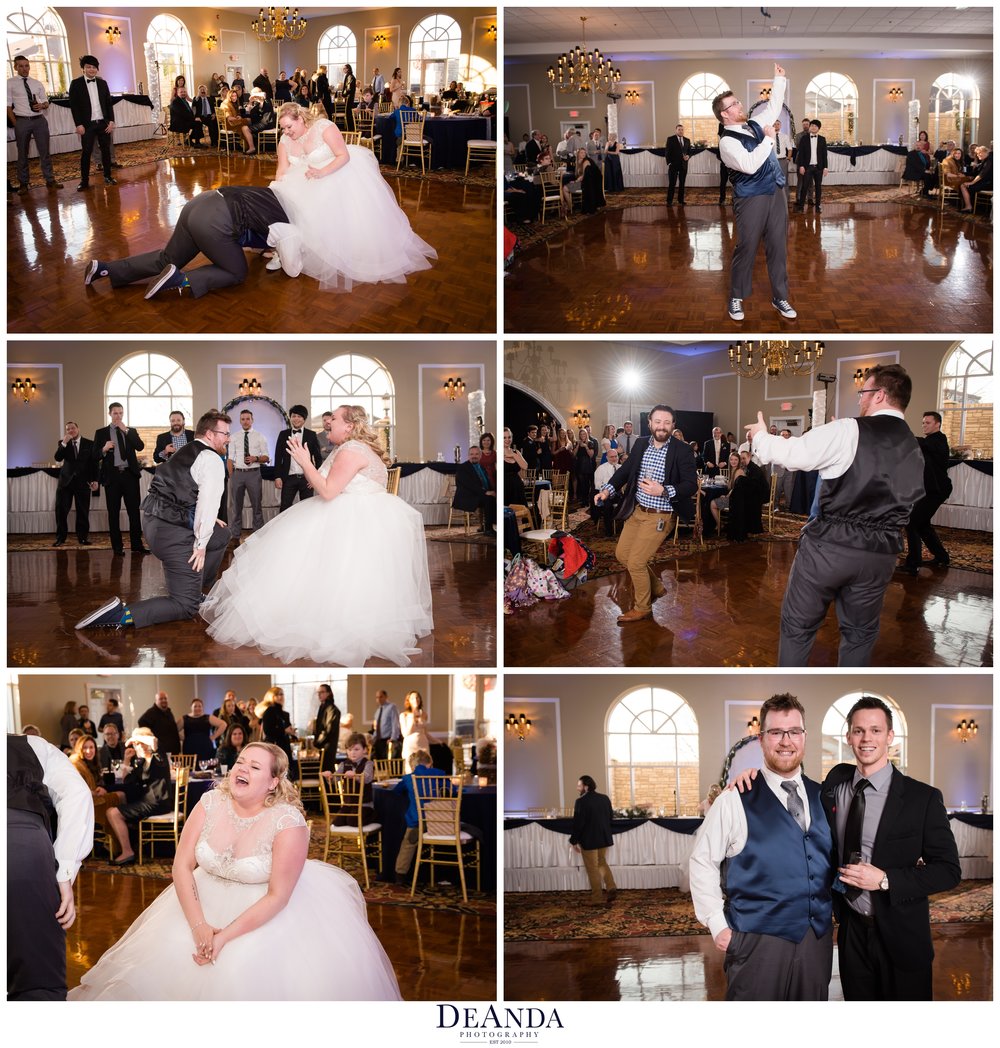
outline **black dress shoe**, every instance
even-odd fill
[[[82,182],[78,184],[77,189],[78,192],[82,192],[89,189],[89,182]]]
[[[60,547],[66,544],[64,539],[56,539],[53,544],[54,547]]]
[[[950,565],[950,559],[932,558],[934,559],[926,559],[922,561],[923,565],[933,568],[948,568]]]
[[[116,179],[110,176],[105,176],[104,181],[105,185],[111,186],[113,185],[117,185],[118,183]]]
[[[81,546],[90,546],[91,544],[90,539],[80,539],[77,543]]]
[[[815,208],[815,212],[818,213],[822,213],[822,207],[818,205]]]
[[[134,854],[126,859],[112,860],[110,864],[116,867],[123,867],[135,865],[137,861],[137,858]]]
[[[151,551],[147,548],[141,545],[139,547],[130,549],[132,553],[138,555],[148,555]]]
[[[124,549],[119,547],[113,547],[113,551],[114,555],[120,556],[124,555]]]

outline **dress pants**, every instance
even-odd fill
[[[879,934],[876,921],[867,921],[846,905],[840,911],[841,922],[838,927],[837,940],[839,969],[845,1001],[889,1001],[932,1000],[932,964],[928,962],[911,970],[903,970],[894,965]]]
[[[401,757],[402,747],[402,739],[392,740],[382,738],[378,739],[374,739],[372,743],[372,760],[397,759]]]
[[[229,486],[231,505],[229,516],[233,536],[238,539],[242,529],[242,514],[244,502],[244,492],[248,493],[253,514],[253,531],[257,531],[264,526],[262,507],[262,476],[259,468],[242,469],[236,468],[232,473]]]
[[[799,944],[778,937],[758,933],[733,931],[724,964],[727,977],[726,1000],[771,1001],[826,1001],[829,997],[829,985],[832,973],[832,928],[819,938],[810,927]]]
[[[170,262],[182,270],[200,253],[205,254],[213,264],[195,268],[186,273],[194,297],[198,298],[210,291],[242,283],[246,279],[248,265],[225,200],[219,192],[210,190],[200,194],[183,207],[173,234],[163,249],[107,263],[111,285],[117,287],[156,277]]]
[[[42,175],[47,182],[55,181],[49,150],[50,133],[47,118],[43,115],[39,114],[29,118],[17,117],[14,127],[15,139],[17,150],[17,170],[18,180],[21,185],[27,185],[30,180],[30,171],[29,150],[32,137],[34,138],[40,161]]]
[[[107,121],[90,121],[84,127],[81,144],[81,181],[84,185],[89,183],[89,167],[95,141],[99,144],[103,170],[106,178],[111,178],[111,133],[106,130]]]
[[[749,297],[752,289],[752,272],[760,240],[764,241],[767,265],[773,300],[784,300],[788,299],[788,284],[786,268],[787,206],[784,194],[777,187],[771,195],[734,196],[734,211],[737,242],[733,253],[730,297],[744,299]]]
[[[669,206],[673,202],[675,187],[679,182],[678,193],[678,199],[680,204],[684,204],[684,193],[686,177],[687,164],[683,162],[668,165],[668,184],[667,203]]]
[[[624,524],[615,551],[615,558],[626,567],[632,580],[635,596],[633,610],[644,612],[650,611],[653,598],[664,595],[662,583],[654,574],[648,563],[672,529],[674,522],[673,514],[669,512],[647,512],[637,505],[633,513]]]
[[[949,556],[931,522],[934,515],[946,499],[925,496],[914,505],[906,528],[907,546],[906,566],[917,567],[921,564],[921,543],[925,544],[932,557],[948,562]]]
[[[56,539],[64,542],[68,535],[68,513],[75,504],[76,514],[76,535],[78,540],[83,541],[89,539],[89,515],[91,492],[88,484],[82,479],[57,488],[55,513],[56,517]]]
[[[873,648],[878,638],[881,611],[887,586],[892,577],[897,557],[892,553],[876,553],[812,538],[807,530],[802,534],[786,587],[780,618],[779,666],[806,666],[816,634],[826,616],[830,604],[834,601],[840,629],[839,666],[868,666]]]
[[[129,604],[135,628],[140,628],[164,622],[193,618],[198,612],[202,598],[202,591],[213,584],[231,538],[229,527],[216,523],[208,545],[202,572],[196,572],[188,562],[194,549],[194,534],[189,528],[170,523],[147,513],[144,517],[145,531],[150,550],[163,565],[168,594]]]
[[[60,894],[56,878],[56,864],[51,841],[40,816],[28,811],[8,809],[7,816],[7,1000],[66,1000],[66,946],[65,933],[54,916],[60,905]]]
[[[309,487],[305,475],[290,475],[283,479],[280,495],[280,503],[279,512],[283,512],[292,506],[296,493],[301,500],[314,496],[314,491]]]
[[[122,502],[124,502],[129,522],[130,546],[134,551],[142,547],[142,525],[140,513],[140,477],[127,469],[121,470],[111,467],[105,486],[105,498],[109,519],[109,531],[112,548],[117,551],[123,550],[123,541],[119,519]]]
[[[807,165],[805,169],[805,174],[800,176],[797,195],[797,204],[799,208],[803,207],[811,187],[813,187],[814,200],[816,208],[821,206],[821,197],[823,169],[817,165]]]
[[[394,871],[398,877],[404,876],[410,871],[419,841],[419,829],[407,827],[400,845],[395,862]]]
[[[591,889],[591,900],[595,902],[602,902],[604,898],[601,886],[609,892],[616,891],[617,887],[610,868],[607,863],[606,858],[607,848],[581,849],[581,854]]]

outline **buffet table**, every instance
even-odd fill
[[[953,488],[951,496],[932,518],[934,525],[993,533],[993,462],[986,460],[954,461],[949,466],[949,475]]]
[[[138,141],[152,138],[160,121],[148,96],[132,94],[118,95],[112,94],[115,127],[112,140],[117,143]],[[46,115],[50,133],[50,154],[70,152],[80,149],[80,137],[75,130],[68,99],[56,99],[51,101]],[[17,160],[17,151],[13,129],[8,127],[8,163]],[[31,158],[37,158],[38,154],[33,138],[28,152]],[[99,149],[95,145],[95,152],[99,157]]]
[[[993,876],[993,815],[988,813],[984,814],[958,811],[949,814],[950,825],[958,847],[963,879],[984,879],[991,880]]]

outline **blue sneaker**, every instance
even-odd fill
[[[152,282],[144,296],[147,301],[161,291],[175,289],[180,293],[185,286],[189,286],[187,280],[186,275],[173,264],[168,264]]]
[[[728,313],[731,319],[735,321],[742,321],[744,318],[743,303],[743,299],[734,297],[729,300]]]
[[[74,628],[78,630],[88,628],[121,628],[125,607],[119,597],[115,597],[79,621]]]
[[[773,307],[786,319],[796,319],[797,313],[787,300],[772,300]]]
[[[110,274],[105,264],[99,260],[95,259],[88,263],[84,279],[85,286],[90,286],[94,280],[100,277],[106,277]]]

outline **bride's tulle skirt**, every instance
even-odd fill
[[[433,625],[423,517],[402,499],[380,490],[362,493],[343,492],[329,502],[315,496],[295,504],[238,547],[232,563],[213,588],[201,609],[213,639],[234,648],[251,644],[286,663],[305,658],[322,665],[362,666],[371,656],[408,666],[417,639],[431,632]]]
[[[392,965],[367,922],[365,899],[353,878],[340,869],[317,861],[307,861],[286,908],[266,923],[226,945],[213,965],[197,966],[192,936],[172,884],[141,914],[124,935],[83,978],[80,986],[69,993],[69,1000],[191,1001],[196,1000],[401,1000]],[[228,924],[266,893],[267,883],[247,884],[221,879],[199,868],[194,875],[206,920],[217,928]]]
[[[374,153],[364,147],[348,146],[350,162],[333,174],[316,179],[305,179],[306,163],[293,165],[282,180],[270,183],[291,222],[271,225],[268,243],[277,249],[283,270],[291,277],[304,273],[317,279],[324,290],[351,291],[354,283],[404,282],[407,274],[430,268],[431,260],[438,258],[435,249],[415,234],[380,171]]]

